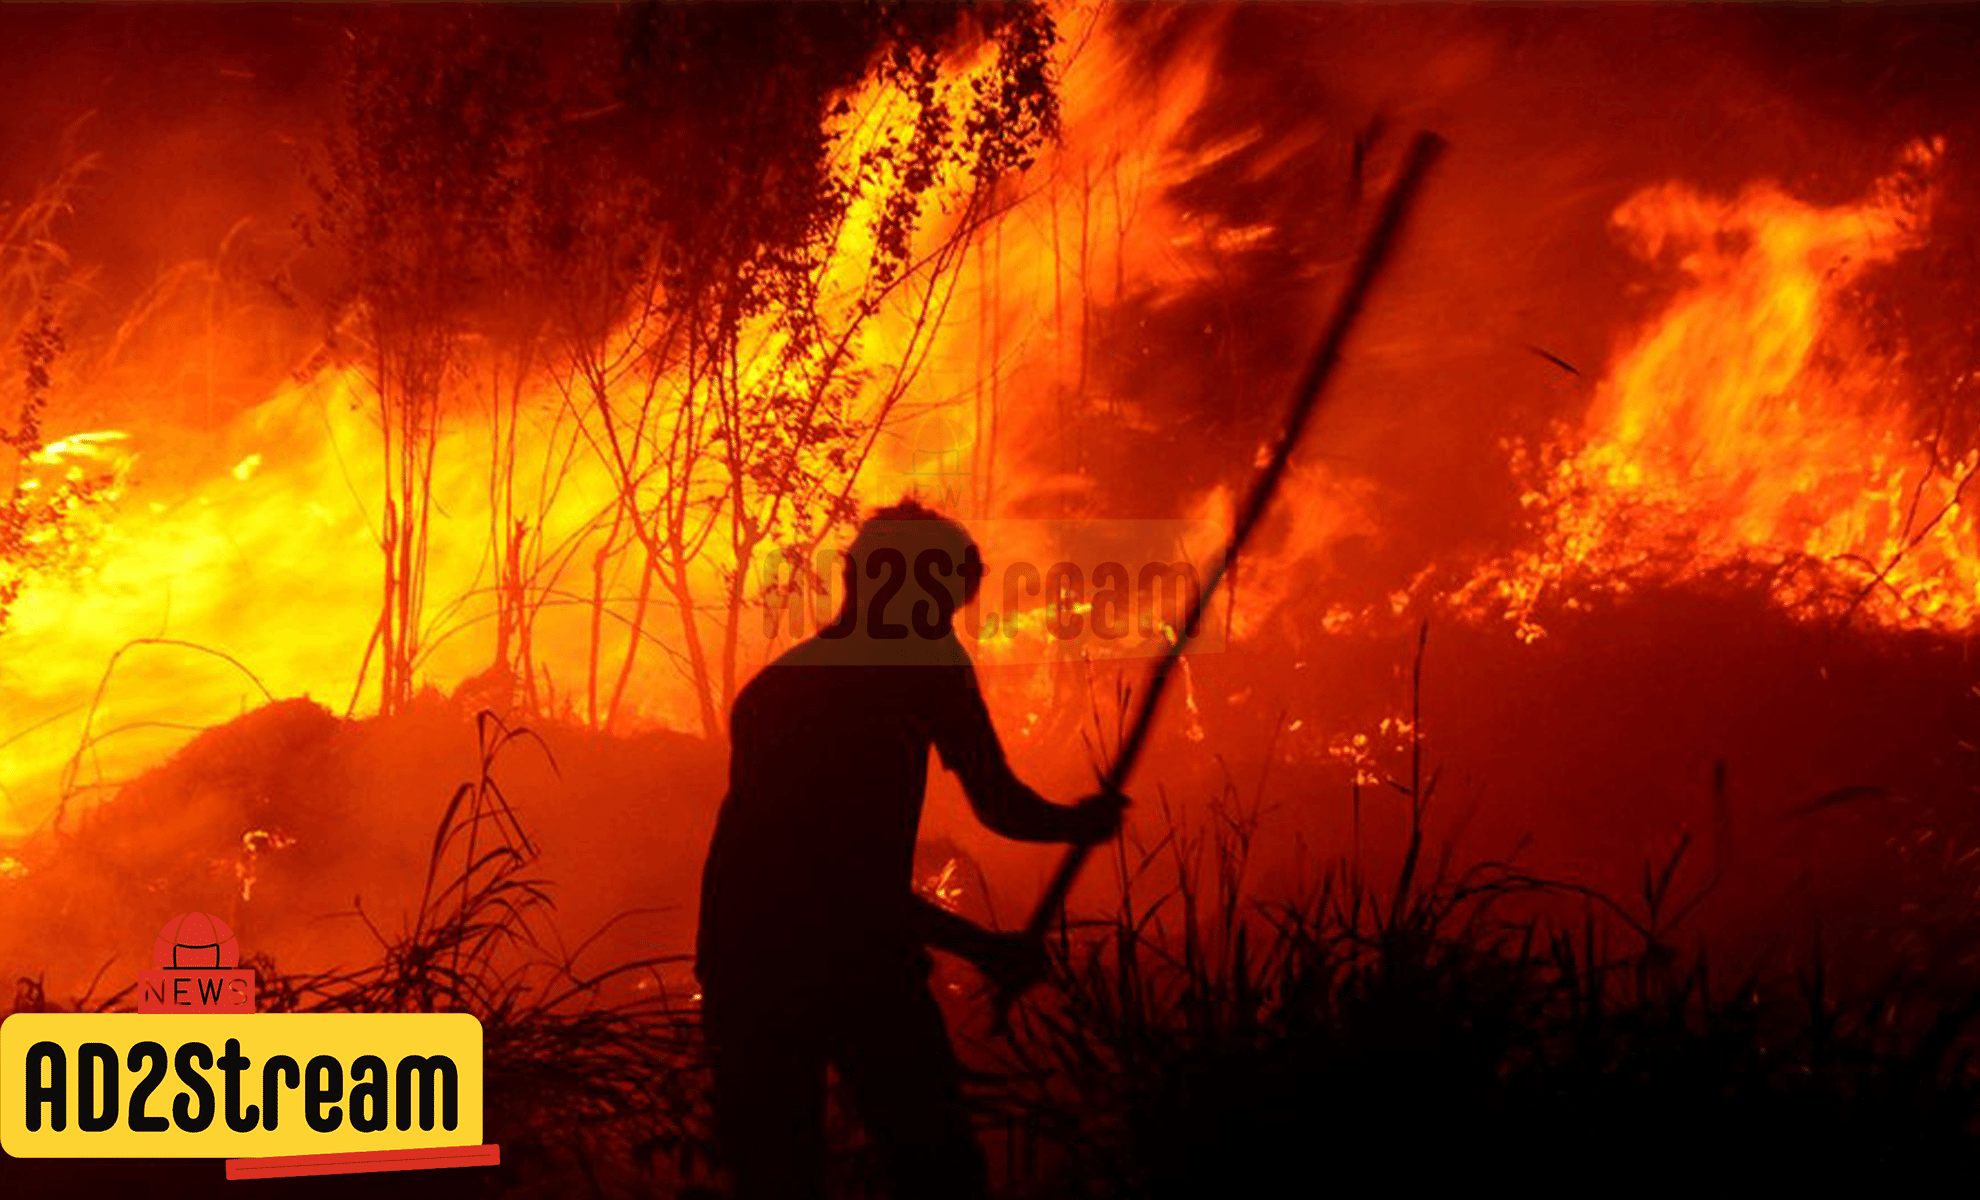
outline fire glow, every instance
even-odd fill
[[[621,734],[664,728],[719,740],[727,696],[777,645],[745,638],[777,600],[754,591],[765,555],[836,545],[848,514],[917,490],[995,534],[1000,518],[1161,516],[1212,530],[1182,558],[1212,550],[1257,444],[1207,420],[1229,462],[1129,464],[1136,494],[1104,490],[1070,444],[1068,412],[1127,445],[1173,419],[1134,371],[1172,351],[1136,328],[1219,307],[1233,270],[1301,249],[1280,209],[1204,201],[1207,180],[1231,190],[1304,153],[1370,181],[1393,165],[1373,128],[1209,121],[1234,72],[1208,38],[1145,70],[1156,31],[1107,8],[1057,7],[1058,127],[1030,164],[984,192],[960,156],[939,159],[898,278],[875,276],[904,128],[926,98],[899,79],[868,78],[848,91],[823,132],[849,205],[815,264],[817,320],[838,337],[802,344],[769,311],[750,318],[720,392],[659,356],[650,313],[616,314],[577,355],[545,338],[520,352],[481,328],[454,340],[425,418],[396,426],[389,380],[365,356],[362,314],[283,347],[276,382],[233,404],[213,399],[277,338],[271,304],[243,284],[255,231],[231,232],[206,260],[170,266],[105,336],[54,356],[47,438],[13,463],[15,492],[63,514],[28,533],[41,565],[0,580],[20,585],[1,633],[0,832],[18,835],[105,794],[201,729],[277,697],[308,696],[346,714],[389,712],[426,689]],[[1930,246],[1944,160],[1966,148],[1914,129],[1867,191],[1819,203],[1768,177],[1717,189],[1670,170],[1603,214],[1654,306],[1611,323],[1606,360],[1583,362],[1588,391],[1545,438],[1509,437],[1473,451],[1509,468],[1523,525],[1496,544],[1368,570],[1353,602],[1333,595],[1340,548],[1393,536],[1392,479],[1321,454],[1301,462],[1272,534],[1242,567],[1220,634],[1268,666],[1184,667],[1175,733],[1192,746],[1215,739],[1216,720],[1284,724],[1363,783],[1421,729],[1394,712],[1351,728],[1327,727],[1318,710],[1265,711],[1274,687],[1336,647],[1448,614],[1534,642],[1557,610],[1586,611],[1642,588],[1749,576],[1788,618],[1957,637],[1980,620],[1980,552],[1966,491],[1980,456],[1895,349],[1874,345],[1859,315],[1861,285]],[[1100,678],[1087,661],[1049,654],[1045,598],[1008,622],[1022,638],[980,648],[995,709],[1012,739],[1076,774]],[[84,295],[60,239],[90,215],[81,181],[113,166],[75,154],[38,194],[8,210],[4,320],[16,348],[38,330],[43,296]],[[930,82],[931,109],[964,128],[1003,51],[982,39],[948,52]],[[729,406],[803,393],[805,421],[780,423],[767,405],[715,438],[691,425]],[[290,834],[272,826],[229,867],[244,899]],[[984,547],[991,561],[1055,562],[1060,547],[1034,535]],[[1471,49],[1455,37],[1424,86],[1464,78]],[[405,502],[409,468],[431,502],[415,528]],[[1295,280],[1319,298],[1334,281],[1321,264]],[[611,115],[584,108],[559,117],[579,132]],[[758,439],[747,463],[722,450],[728,438]],[[1278,394],[1262,385],[1243,401],[1264,412]],[[166,381],[132,403],[134,377]]]
[[[885,860],[920,897],[930,985],[973,1093],[997,1195],[1249,1194],[1330,1147],[1406,1161],[1415,1148],[1507,1176],[1580,1153],[1669,1165],[1752,1152],[1753,1179],[1802,1163],[1833,1186],[1831,1150],[1875,1171],[1955,1134],[1970,1163],[1977,1023],[1943,1040],[1980,992],[1980,11],[1953,6],[608,4],[0,6],[0,973],[17,1010],[225,1006],[169,988],[108,995],[156,914],[198,910],[240,934],[267,1012],[476,1015],[488,1024],[489,1140],[509,1144],[523,1187],[557,1187],[566,1161],[598,1191],[686,1194],[722,1169],[707,1070],[723,1057],[719,985],[703,996],[704,879],[811,926],[885,906],[833,901],[884,747],[788,774],[819,799],[757,876],[708,870],[718,815],[761,760],[805,763],[810,719],[847,690],[765,685],[758,724],[731,746],[732,705],[756,672],[797,643],[868,625],[824,657],[927,660],[895,635],[952,634],[973,662],[1005,763],[1051,803],[1120,790],[1129,798],[1118,838],[1063,850],[1004,836],[1015,805],[964,787],[986,740],[928,745],[926,792],[888,816]],[[846,584],[842,551],[862,518],[911,496],[965,525],[981,551],[969,604],[928,625],[929,557],[878,556]],[[800,937],[754,955],[773,991],[856,997]],[[382,1136],[287,1106],[278,1134]],[[918,744],[941,711],[904,711],[886,745]],[[461,1130],[473,1139],[479,1086],[461,1057]],[[835,749],[869,724],[834,709]]]
[[[1847,316],[1847,290],[1865,272],[1919,245],[1927,237],[1932,169],[1944,146],[1922,142],[1905,149],[1900,167],[1859,204],[1818,209],[1761,182],[1732,199],[1711,198],[1675,182],[1639,193],[1614,214],[1614,225],[1646,262],[1674,256],[1684,280],[1679,293],[1602,378],[1583,428],[1517,460],[1531,482],[1520,503],[1534,516],[1535,544],[1483,572],[1457,595],[1476,614],[1496,604],[1524,640],[1545,634],[1532,617],[1543,600],[1627,589],[1648,580],[1680,581],[1736,565],[1763,571],[1772,597],[1790,614],[1812,618],[1857,610],[1884,627],[1954,633],[1969,631],[1980,616],[1980,540],[1962,499],[1980,461],[1980,452],[1945,450],[1917,433],[1902,365],[1870,350]]]

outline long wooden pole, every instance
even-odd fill
[[[1142,753],[1167,684],[1200,623],[1213,594],[1243,550],[1283,480],[1293,454],[1313,416],[1345,342],[1377,277],[1388,263],[1400,231],[1429,170],[1446,145],[1440,137],[1424,131],[1413,140],[1400,175],[1388,193],[1317,348],[1296,389],[1287,422],[1272,455],[1255,480],[1236,521],[1228,543],[1203,586],[1193,595],[1186,621],[1156,665],[1141,695],[1125,736],[1101,782],[1103,791],[1123,791]],[[1041,943],[1055,921],[1093,846],[1070,846],[1025,926],[1024,934]],[[1017,996],[1006,992],[998,998],[1000,1019]]]

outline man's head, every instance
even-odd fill
[[[861,526],[847,552],[843,577],[845,603],[839,625],[849,629],[855,624],[874,636],[875,604],[881,605],[887,627],[905,626],[915,635],[928,636],[935,628],[946,634],[955,612],[975,598],[984,572],[979,548],[964,526],[909,497],[898,504],[876,510]]]

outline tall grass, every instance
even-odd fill
[[[670,988],[661,970],[682,956],[642,958],[590,972],[578,966],[588,944],[564,949],[548,919],[552,903],[547,882],[532,875],[539,853],[495,777],[499,757],[518,742],[542,743],[529,729],[509,727],[489,711],[478,714],[479,773],[454,792],[435,831],[421,900],[401,932],[389,935],[365,917],[381,947],[377,962],[355,971],[289,974],[267,959],[256,960],[264,1010],[300,1012],[470,1012],[484,1025],[486,1136],[503,1145],[507,1191],[562,1196],[577,1183],[592,1194],[613,1195],[685,1186],[708,1173],[712,1160],[696,1007]]]
[[[1268,1195],[1285,1188],[1483,1186],[1582,1192],[1870,1187],[1884,1194],[1925,1180],[1980,1182],[1980,1093],[1973,1058],[1980,995],[1925,973],[1890,974],[1880,986],[1842,996],[1819,952],[1796,969],[1727,979],[1714,972],[1687,925],[1704,889],[1687,885],[1688,844],[1644,872],[1636,895],[1613,898],[1495,861],[1460,869],[1426,843],[1435,783],[1417,744],[1394,791],[1409,814],[1400,854],[1384,867],[1352,853],[1290,896],[1261,899],[1253,865],[1266,835],[1263,790],[1245,797],[1233,783],[1197,823],[1171,810],[1163,836],[1118,854],[1120,902],[1106,919],[1061,923],[1051,948],[1052,980],[1016,1011],[1010,1038],[968,1054],[993,1060],[975,1088],[1010,1197]],[[481,1195],[681,1195],[718,1179],[695,1002],[666,986],[663,956],[587,972],[557,938],[535,845],[497,780],[499,760],[535,735],[480,714],[478,772],[451,795],[434,836],[419,901],[395,933],[372,921],[377,960],[358,970],[299,975],[257,958],[264,1008],[276,1011],[469,1011],[483,1022],[486,1041],[486,1137],[504,1146],[500,1172],[441,1182]],[[855,1134],[839,1113],[834,1136],[848,1190],[863,1187]],[[17,1009],[49,1006],[32,982],[16,995]]]
[[[1687,923],[1714,882],[1685,887],[1688,842],[1644,871],[1638,895],[1619,899],[1494,861],[1454,870],[1450,853],[1427,855],[1425,823],[1437,779],[1425,776],[1419,733],[1396,791],[1407,811],[1407,839],[1394,866],[1379,874],[1356,851],[1288,900],[1260,901],[1248,882],[1263,806],[1229,786],[1206,822],[1191,826],[1170,812],[1166,835],[1120,858],[1120,903],[1107,920],[1061,926],[1053,949],[1053,984],[1020,1008],[983,1102],[1002,1138],[1011,1195],[1161,1197],[1274,1194],[1288,1186],[1474,1186],[1490,1180],[1519,1188],[1592,1194],[1667,1188],[1895,1186],[1927,1179],[1980,1181],[1980,1078],[1973,1061],[1980,996],[1948,979],[1896,972],[1860,995],[1836,995],[1818,943],[1800,968],[1718,978]]]

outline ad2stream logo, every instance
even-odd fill
[[[499,1147],[481,1143],[483,1099],[482,1027],[469,1013],[257,1013],[254,971],[238,969],[239,942],[223,921],[194,911],[167,921],[153,945],[153,969],[139,972],[137,1012],[16,1012],[0,1023],[0,1147],[21,1158],[224,1158],[228,1180],[498,1164]]]

